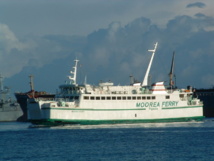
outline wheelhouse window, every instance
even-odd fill
[[[70,96],[69,99],[73,100],[74,98],[74,96]]]
[[[170,96],[168,95],[164,98],[169,99],[170,99]]]
[[[155,99],[157,98],[154,96],[152,96],[153,101]]]
[[[184,95],[185,94],[180,94],[180,98],[181,96],[183,99]]]
[[[95,97],[91,96],[93,97],[90,97],[90,100],[95,100]]]
[[[139,96],[138,95],[137,100],[141,100],[141,97]]]
[[[184,94],[180,94],[179,96],[180,98],[184,98]]]
[[[101,100],[105,100],[105,97],[101,97]]]
[[[117,97],[117,100],[121,100],[121,97]]]

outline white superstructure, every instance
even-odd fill
[[[75,61],[74,71],[69,72],[73,75],[67,77],[70,79],[70,83],[59,86],[60,91],[53,100],[33,99],[29,100],[28,105],[28,118],[32,123],[39,124],[58,124],[62,123],[83,124],[92,124],[115,123],[126,123],[149,122],[176,121],[185,121],[194,119],[198,120],[203,118],[202,104],[199,99],[193,97],[191,89],[188,90],[184,89],[166,88],[163,82],[154,83],[152,86],[148,86],[148,77],[157,46],[157,42],[153,50],[149,50],[152,54],[144,79],[142,83],[134,84],[127,86],[116,86],[111,82],[103,82],[96,86],[90,85],[88,84],[78,85],[76,81],[77,67],[78,60]]]

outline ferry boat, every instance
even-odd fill
[[[36,98],[29,99],[28,104],[28,120],[35,124],[50,125],[73,124],[105,124],[128,123],[157,122],[169,122],[182,121],[199,120],[203,119],[203,108],[202,110],[203,103],[198,99],[193,97],[193,93],[191,89],[179,89],[171,87],[167,88],[164,84],[164,82],[157,82],[149,86],[148,83],[149,74],[158,43],[155,42],[154,49],[148,51],[152,53],[144,79],[141,83],[135,83],[125,86],[116,86],[111,82],[102,82],[96,86],[85,83],[83,84],[77,84],[76,80],[77,74],[77,65],[79,60],[75,60],[75,66],[74,66],[70,76],[68,76],[70,82],[59,86],[60,92],[56,95],[54,99],[48,100],[43,100]]]

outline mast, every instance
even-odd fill
[[[3,90],[3,78],[0,73],[0,87],[1,93]]]
[[[133,85],[134,83],[134,79],[133,75],[130,75],[130,85]]]
[[[33,99],[35,95],[34,86],[33,79],[33,75],[29,75],[30,81],[31,82],[29,82],[32,96]]]
[[[30,83],[29,81],[31,91],[34,91],[34,86],[33,79],[33,75],[29,75],[30,81]]]
[[[170,78],[169,82],[169,86],[172,88],[174,84],[173,79],[174,73],[173,75],[174,71],[174,62],[175,52],[173,52],[172,63],[171,62],[171,67],[169,75],[169,80]]]
[[[157,47],[158,43],[157,41],[154,45],[154,49],[153,50],[149,50],[147,51],[152,52],[152,54],[148,67],[143,81],[141,86],[148,86],[148,78],[150,70],[153,60]]]
[[[74,60],[75,64],[74,68],[73,66],[74,71],[70,71],[71,74],[73,74],[73,76],[68,76],[68,77],[72,82],[70,83],[75,84],[76,84],[76,79],[77,69],[77,65],[79,60],[75,59],[77,60]]]

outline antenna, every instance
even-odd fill
[[[134,83],[134,79],[133,75],[130,75],[130,85],[133,85]]]
[[[148,78],[151,66],[153,61],[154,55],[156,51],[158,44],[158,43],[157,41],[154,45],[154,49],[153,50],[149,50],[147,51],[152,52],[152,54],[148,67],[143,81],[141,86],[148,86]]]
[[[87,76],[85,76],[84,84],[86,85],[87,83]]]

